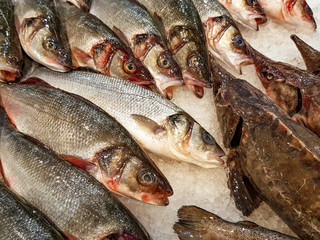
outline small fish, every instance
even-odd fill
[[[123,125],[145,150],[159,156],[186,162],[192,163],[205,168],[211,168],[224,165],[220,157],[225,155],[223,151],[212,136],[187,113],[168,100],[155,93],[134,84],[110,77],[99,74],[87,72],[77,71],[66,73],[58,73],[42,67],[35,67],[34,70],[27,74],[25,78],[35,78],[44,79],[50,85],[81,96],[87,99],[103,109],[117,120]]]
[[[110,190],[116,193],[156,205],[165,205],[169,203],[168,197],[173,194],[170,184],[153,162],[149,159],[123,126],[101,109],[79,96],[72,95],[44,84],[9,84],[0,83],[1,104],[5,109],[10,119],[19,131],[37,139],[71,162],[88,172],[101,182]]]
[[[87,12],[89,12],[92,2],[92,0],[66,0],[66,1],[71,3],[78,7],[79,8]]]
[[[15,28],[14,19],[14,13],[13,6],[10,0],[0,0],[0,61],[0,80],[13,81],[20,77],[23,63],[23,57],[18,35]]]
[[[11,190],[12,190],[42,212],[70,239],[96,240],[101,239],[134,240],[147,240],[151,238],[143,227],[124,205],[118,200],[100,183],[85,172],[58,156],[50,149],[29,136],[24,135],[17,131],[4,114],[3,110],[0,111],[1,119],[0,155],[3,175]]]
[[[71,69],[72,65],[71,55],[65,32],[61,31],[61,26],[56,11],[55,1],[49,0],[13,0],[14,7],[15,23],[21,44],[24,50],[31,58],[40,63],[53,70],[63,72],[69,71]]]
[[[205,34],[202,25],[200,17],[196,8],[191,0],[139,0],[140,3],[145,6],[152,16],[157,25],[166,39],[169,48],[175,57],[182,71],[183,80],[186,85],[197,97],[202,98],[204,93],[203,88],[211,88],[211,76],[210,76]]]
[[[84,67],[93,69],[107,75],[109,75],[124,79],[140,85],[153,85],[154,81],[150,73],[133,55],[131,51],[117,36],[114,32],[99,19],[91,14],[84,11],[74,6],[67,3],[59,3],[58,8],[61,21],[64,25],[66,31],[72,54],[73,62],[74,67]]]
[[[242,239],[251,240],[298,240],[298,239],[281,233],[264,228],[250,221],[246,221],[234,223],[226,221],[214,214],[195,206],[182,206],[178,212],[178,221],[173,228],[178,235],[180,240],[244,240]]]
[[[216,0],[192,0],[197,9],[201,18],[202,23],[204,27],[207,43],[208,49],[212,55],[223,62],[227,65],[235,69],[241,73],[241,66],[248,64],[252,62],[251,58],[244,51],[246,43],[228,11]]]
[[[218,0],[231,14],[236,21],[245,26],[254,30],[259,30],[259,25],[263,24],[267,22],[267,18],[265,13],[258,1],[259,0]]]
[[[294,34],[290,36],[291,38],[294,42],[300,52],[300,53],[303,58],[309,72],[312,72],[313,74],[318,76],[320,73],[320,52],[310,46],[302,40],[296,35],[294,35]]]
[[[293,29],[301,31],[315,31],[317,27],[315,20],[313,16],[313,12],[309,5],[307,4],[306,0],[258,0],[258,1],[264,10],[268,18],[273,20],[286,26]]]
[[[154,79],[158,90],[164,97],[171,99],[173,96],[173,89],[183,85],[182,73],[172,54],[168,49],[160,31],[159,31],[148,12],[134,1],[130,0],[93,0],[90,12],[91,13],[99,18],[115,32],[131,49],[136,58],[140,60],[150,72]]]

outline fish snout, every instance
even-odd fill
[[[222,158],[225,157],[225,153],[221,150],[222,151],[214,151],[216,152],[211,151],[207,151],[205,155],[206,155],[206,163],[210,164],[212,168],[213,167],[216,167],[223,166],[225,162]]]
[[[185,71],[184,73],[183,71],[183,76],[184,82],[189,89],[189,90],[193,92],[193,94],[197,96],[198,98],[202,98],[204,94],[204,92],[203,88],[212,88],[212,84],[209,82],[205,80],[201,79],[197,79],[192,76],[192,73]]]

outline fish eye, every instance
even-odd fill
[[[153,174],[148,171],[144,170],[145,171],[140,172],[138,176],[138,180],[142,185],[149,186],[153,184],[155,180],[155,178]]]
[[[268,73],[266,77],[267,77],[268,80],[272,80],[274,77],[275,76],[271,73]]]
[[[160,57],[158,60],[158,65],[161,67],[165,68],[169,68],[171,65],[171,64],[170,60],[165,57]]]
[[[249,5],[253,5],[257,3],[257,1],[255,0],[246,0],[247,4]]]
[[[205,131],[205,132],[202,133],[202,139],[205,143],[209,145],[213,145],[217,143],[216,142],[212,135]]]
[[[45,49],[52,51],[57,49],[57,45],[53,39],[48,39],[44,40],[43,44]]]
[[[0,53],[4,54],[5,53],[8,51],[8,46],[5,44],[0,44]]]
[[[191,55],[193,56],[189,57],[189,66],[193,68],[197,68],[201,65],[202,61],[201,57],[197,55]]]
[[[309,14],[313,14],[313,12],[309,5],[306,5],[306,10]]]
[[[237,48],[240,48],[244,46],[245,42],[243,38],[240,36],[238,35],[234,37],[233,38],[232,40],[233,42]]]
[[[126,73],[127,71],[127,73],[132,74],[136,72],[136,65],[134,63],[130,62],[126,62],[124,65],[124,69]]]

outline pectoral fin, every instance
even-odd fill
[[[165,129],[157,123],[151,119],[147,117],[142,115],[132,114],[131,115],[131,116],[139,126],[139,127],[144,129],[152,134],[158,134],[166,130]]]
[[[92,56],[91,56],[82,50],[78,48],[73,48],[72,51],[73,62],[75,66],[73,67],[83,66],[87,66],[89,61],[93,60],[92,59]]]

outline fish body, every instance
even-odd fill
[[[71,95],[57,89],[39,84],[17,84],[13,85],[1,84],[0,91],[2,105],[19,131],[37,139],[51,148],[60,155],[92,174],[107,187],[116,193],[157,205],[168,205],[168,199],[173,193],[168,181],[154,164],[143,152],[139,146],[126,130],[117,121],[102,110],[79,96]]]
[[[92,0],[66,0],[66,1],[71,3],[78,7],[87,12],[89,12],[92,2]]]
[[[61,20],[65,27],[72,54],[73,62],[74,67],[86,67],[100,72],[104,74],[114,76],[125,79],[134,83],[145,85],[150,85],[154,84],[153,78],[149,72],[133,55],[130,49],[119,39],[115,33],[98,18],[74,6],[67,3],[60,3],[58,8]]]
[[[71,239],[93,240],[106,238],[117,239],[139,239],[141,240],[150,239],[146,231],[127,209],[101,184],[92,177],[80,169],[56,155],[52,150],[45,146],[34,142],[35,140],[18,132],[11,124],[8,118],[4,117],[2,112],[1,128],[0,149],[1,162],[5,179],[8,183],[11,189],[39,209]]]
[[[178,222],[174,225],[174,229],[177,234],[181,240],[225,240],[244,240],[242,239],[251,240],[296,240],[298,239],[275,231],[264,228],[252,222],[247,221],[234,223],[230,222],[224,220],[218,216],[205,210],[195,206],[184,206],[179,209],[178,214]]]
[[[230,170],[228,184],[237,206],[246,216],[259,206],[261,200],[265,201],[301,239],[320,239],[320,204],[318,200],[320,193],[319,177],[320,171],[320,139],[309,130],[287,117],[286,113],[280,108],[268,97],[245,81],[235,78],[229,74],[225,70],[221,71],[219,66],[212,66],[217,82],[214,86],[214,91],[217,114],[224,138],[224,146],[230,148],[227,164]]]
[[[299,30],[308,31],[315,31],[317,27],[313,14],[312,10],[305,0],[258,0],[258,1],[264,10],[268,18],[285,25],[285,26]]]
[[[56,10],[55,1],[47,0],[13,0],[14,7],[15,23],[21,44],[24,50],[31,58],[40,63],[53,70],[63,72],[69,71],[71,69],[72,65],[71,55],[65,32],[61,30],[61,25]]]
[[[205,36],[202,25],[201,20],[196,8],[191,0],[182,0],[178,1],[174,0],[139,0],[140,3],[146,7],[161,30],[166,39],[169,48],[176,58],[181,69],[184,81],[187,86],[196,96],[201,98],[204,94],[203,89],[205,87],[211,87],[211,82]]]
[[[0,32],[0,80],[13,81],[20,77],[23,63],[23,57],[18,35],[15,28],[14,21],[14,13],[13,6],[10,0],[0,0],[0,27],[1,25]]]
[[[233,20],[229,12],[216,0],[192,0],[197,9],[201,18],[202,23],[204,27],[207,43],[208,49],[215,58],[219,59],[229,66],[241,72],[241,66],[246,64],[251,63],[251,59],[244,50],[246,44],[239,30]]]
[[[99,18],[107,25],[116,32],[120,38],[129,45],[133,53],[146,67],[154,78],[157,87],[160,93],[165,97],[172,98],[173,94],[173,90],[175,87],[183,85],[183,81],[180,68],[179,67],[166,45],[161,33],[156,26],[148,12],[134,1],[128,0],[120,0],[116,1],[110,0],[93,0],[90,12],[91,13]]]
[[[307,43],[302,40],[296,35],[295,36],[294,34],[290,36],[292,40],[293,40],[299,51],[306,65],[308,71],[313,73],[315,75],[319,75],[320,71],[320,52],[317,50],[308,45]]]
[[[36,68],[31,72],[26,77],[44,79],[49,84],[53,86],[79,95],[87,99],[103,109],[121,123],[139,143],[145,150],[154,154],[164,157],[192,163],[207,168],[220,166],[224,163],[220,158],[224,153],[215,141],[213,137],[207,132],[192,118],[188,114],[171,102],[157,94],[135,85],[118,79],[93,73],[77,71],[64,74],[60,74],[49,70],[42,67],[43,68]]]

